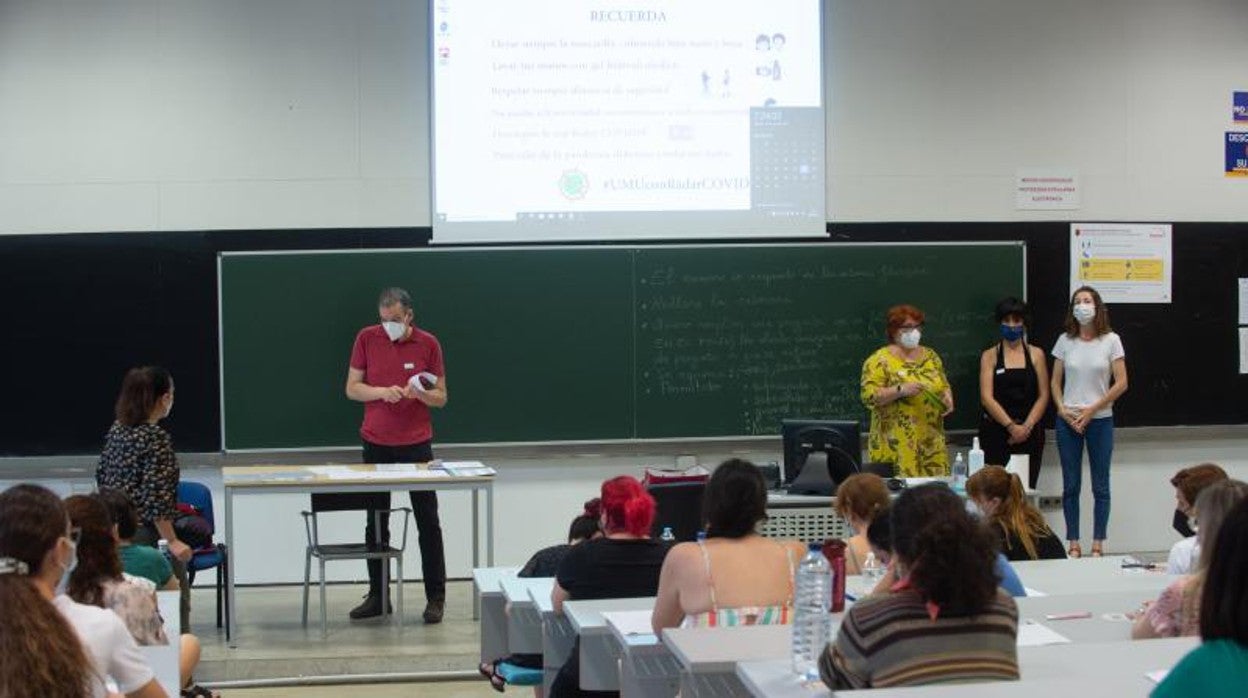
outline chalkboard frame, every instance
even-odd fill
[[[695,242],[682,241],[670,242],[630,241],[590,244],[524,245],[433,245],[421,247],[389,247],[377,248],[222,251],[217,253],[217,305],[218,379],[221,452],[238,454],[257,453],[324,452],[358,448],[358,444],[260,448],[229,448],[227,438],[227,410],[225,380],[226,355],[223,268],[226,258],[254,257],[340,255],[400,253],[522,252],[540,254],[546,251],[604,248],[634,252],[656,250],[758,248],[762,249],[799,248],[811,246],[843,248],[885,247],[890,248],[923,247],[993,247],[1018,248],[1021,254],[1020,263],[1021,295],[1026,299],[1028,284],[1028,242],[1019,239],[967,240],[834,241],[816,240]],[[440,445],[448,447],[525,447],[671,443],[697,443],[767,441],[777,439],[776,435],[754,434],[612,438],[461,442],[450,442]],[[950,429],[952,435],[966,430]]]

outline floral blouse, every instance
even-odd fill
[[[870,462],[895,463],[898,477],[942,477],[950,475],[942,415],[945,409],[941,396],[950,387],[939,356],[933,350],[925,348],[921,357],[913,362],[897,357],[886,345],[872,354],[863,364],[861,380],[861,399],[871,414],[868,450]],[[874,396],[881,388],[891,388],[909,382],[918,383],[924,388],[919,394],[880,406],[876,406]]]
[[[1196,636],[1200,634],[1199,621],[1199,606],[1200,586],[1193,575],[1184,575],[1173,582],[1164,589],[1157,600],[1148,607],[1145,613],[1149,623],[1159,637]]]
[[[127,575],[122,579],[106,581],[103,585],[103,606],[111,610],[121,618],[139,646],[167,645],[169,641],[164,629],[163,622],[157,603],[155,585],[148,580]]]
[[[99,487],[119,490],[126,493],[133,502],[140,521],[146,525],[160,519],[172,520],[178,517],[176,494],[180,473],[171,438],[168,433],[158,425],[146,423],[128,427],[117,422],[109,429],[95,478]]]

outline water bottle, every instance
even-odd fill
[[[698,530],[696,533],[696,540],[700,542],[707,540],[707,532],[704,530]]]
[[[832,583],[830,567],[822,552],[822,544],[811,543],[807,554],[800,563],[796,573],[791,648],[793,671],[807,681],[819,680],[818,661],[829,640],[830,620],[829,613]]]
[[[984,453],[980,446],[979,437],[973,437],[972,447],[968,453],[968,477],[975,474],[984,467]]]
[[[157,548],[162,555],[164,555],[167,559],[171,559],[171,555],[168,542],[167,540],[162,538],[157,541]]]
[[[868,583],[869,587],[873,589],[878,580],[883,576],[884,568],[879,563],[873,551],[868,551],[863,563],[861,571],[864,581]]]
[[[960,492],[964,491],[967,475],[967,465],[961,453],[958,453],[952,468],[952,477],[951,486],[956,492]]]
[[[667,543],[671,543],[675,541],[675,537],[673,532],[670,526],[665,526],[662,531],[660,538],[663,541]]]

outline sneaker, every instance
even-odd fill
[[[379,596],[370,595],[365,596],[363,602],[355,608],[350,611],[349,616],[352,620],[358,620],[376,617],[382,615],[381,605]],[[386,615],[392,613],[392,607],[388,602],[385,611]]]
[[[437,624],[442,622],[444,613],[445,602],[440,598],[435,600],[429,600],[423,613],[423,619],[426,624]]]

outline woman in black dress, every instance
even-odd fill
[[[1036,489],[1044,447],[1044,431],[1040,424],[1050,398],[1049,377],[1044,350],[1026,342],[1027,304],[1011,296],[997,303],[995,316],[1000,328],[1000,341],[982,353],[980,364],[980,392],[983,414],[978,433],[986,464],[1005,465],[1011,454],[1027,454],[1030,461],[1029,488]]]

